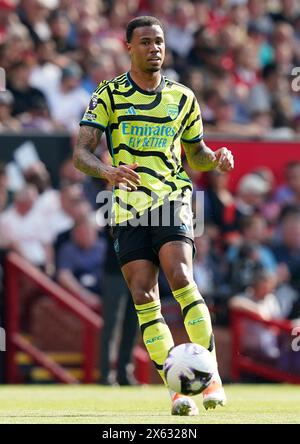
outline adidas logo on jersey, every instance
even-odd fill
[[[126,112],[126,115],[136,115],[137,113],[134,107],[135,106],[131,106]]]

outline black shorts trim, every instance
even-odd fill
[[[138,260],[148,260],[155,264],[155,265],[159,267],[159,251],[162,246],[166,243],[173,241],[181,241],[187,243],[192,246],[193,254],[193,258],[195,254],[195,248],[193,239],[182,235],[174,234],[166,237],[159,242],[155,247],[155,249],[147,248],[142,248],[131,251],[123,255],[122,256],[118,255],[118,260],[121,267],[126,264],[133,261]]]
[[[141,248],[136,250],[128,252],[122,256],[118,255],[118,261],[121,267],[130,262],[137,260],[148,260],[152,262],[156,265],[159,266],[159,261],[158,257],[152,249],[145,248]]]
[[[193,257],[195,250],[194,241],[192,238],[182,235],[176,234],[172,234],[162,239],[155,245],[155,249],[157,252],[158,253],[161,247],[166,243],[172,241],[180,241],[188,243],[192,247],[193,251]]]

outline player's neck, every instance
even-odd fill
[[[130,76],[135,83],[142,89],[146,91],[154,91],[160,85],[161,81],[161,73],[160,71],[147,73],[136,70],[132,67],[130,71]]]

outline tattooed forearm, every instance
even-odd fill
[[[209,147],[208,148],[202,140],[199,144],[192,144],[184,143],[185,151],[188,163],[192,169],[200,171],[209,171],[215,168],[216,164],[215,156],[213,151]]]
[[[102,162],[98,158],[94,153],[99,143],[102,133],[100,129],[93,127],[84,125],[80,127],[79,135],[74,151],[73,158],[74,166],[81,171],[90,176],[101,178],[105,177],[106,172],[108,167]]]

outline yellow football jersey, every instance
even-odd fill
[[[93,94],[87,109],[80,124],[97,127],[106,132],[107,142],[114,166],[125,164],[138,163],[138,167],[134,170],[141,176],[141,184],[136,191],[127,192],[118,188],[114,188],[114,198],[113,211],[116,223],[120,223],[141,214],[147,209],[152,209],[162,205],[166,198],[171,201],[183,196],[189,201],[192,191],[192,183],[182,166],[181,157],[181,140],[191,143],[200,141],[203,136],[203,129],[199,105],[192,91],[188,88],[176,82],[163,77],[160,84],[156,90],[151,92],[142,90],[132,79],[128,72],[109,81],[102,81]]]

